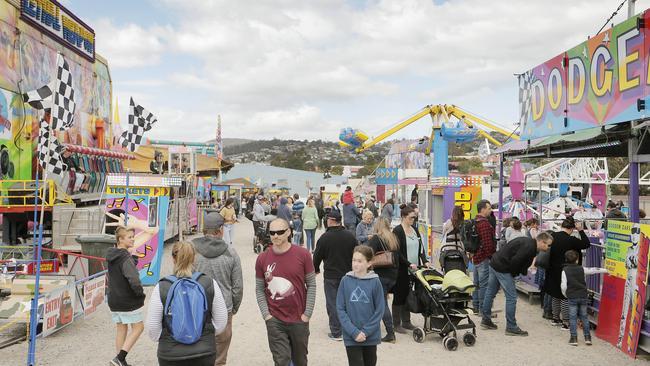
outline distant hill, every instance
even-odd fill
[[[260,163],[275,166],[311,171],[327,171],[340,174],[341,167],[347,165],[364,167],[360,174],[371,174],[377,165],[384,159],[392,144],[400,140],[390,140],[376,145],[360,154],[341,148],[337,142],[318,140],[313,141],[305,140],[284,140],[280,139],[264,140],[224,139],[224,155],[226,159],[235,163]],[[468,156],[475,157],[476,161],[471,163],[481,165],[477,152],[478,148],[483,139],[478,139],[472,142],[459,144],[449,143],[449,161],[466,162]],[[503,141],[504,137],[496,134],[492,135],[497,139]]]
[[[340,167],[346,165],[353,165],[362,166],[373,165],[372,169],[384,158],[389,148],[390,144],[379,144],[361,154],[356,154],[340,147],[338,143],[329,141],[287,140],[274,139],[253,141],[233,146],[224,146],[224,155],[226,159],[236,163],[261,163],[276,166],[309,171],[325,171],[338,172]]]

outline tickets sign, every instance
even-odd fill
[[[165,196],[169,195],[172,189],[168,187],[128,187],[128,194],[134,196],[148,196],[150,197]],[[121,195],[125,195],[127,191],[127,187],[113,186],[107,186],[106,194],[110,194]]]
[[[37,28],[55,40],[74,51],[85,58],[93,62],[95,58],[95,31],[79,19],[71,12],[54,0],[21,0],[20,4],[21,18],[24,21]]]

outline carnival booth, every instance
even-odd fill
[[[172,190],[181,186],[183,182],[182,177],[173,177],[149,175],[123,175],[110,175],[107,190],[105,227],[104,232],[110,234],[114,232],[116,226],[127,226],[136,228],[135,245],[135,252],[138,257],[138,268],[140,272],[140,279],[144,285],[152,285],[157,283],[160,278],[160,271],[163,249],[167,228],[178,227],[178,216],[173,215],[173,209],[179,206],[170,206],[170,199]]]
[[[495,152],[502,156],[500,169],[503,174],[505,163],[518,158],[546,158],[565,159],[615,157],[630,159],[625,175],[618,174],[613,180],[621,184],[624,179],[628,187],[629,219],[625,222],[609,220],[606,235],[592,239],[592,246],[585,251],[583,264],[590,267],[599,266],[607,269],[607,274],[592,276],[587,282],[594,299],[589,310],[597,327],[596,336],[609,342],[632,357],[642,352],[650,352],[650,320],[648,316],[648,249],[650,229],[643,224],[639,225],[639,185],[647,180],[639,172],[644,163],[650,162],[650,144],[647,113],[648,89],[638,80],[648,80],[649,56],[640,46],[648,42],[646,31],[638,32],[639,24],[650,24],[650,11],[645,11],[599,34],[519,76],[521,141],[505,145]],[[600,208],[605,203],[606,195],[598,185],[591,193],[593,204]],[[626,34],[626,42],[609,42],[610,39],[619,39]],[[624,70],[608,78],[608,70]],[[572,160],[559,164],[566,167]],[[499,218],[506,214],[500,209]],[[590,67],[593,73],[583,72]]]

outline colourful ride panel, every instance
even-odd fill
[[[589,128],[616,124],[645,117],[647,113],[642,102],[648,102],[650,80],[648,70],[650,59],[648,58],[646,34],[648,30],[637,26],[644,21],[647,26],[650,12],[646,11],[598,34],[590,39],[519,76],[520,121],[522,128],[522,140],[561,134]]]
[[[163,251],[164,238],[169,206],[169,197],[170,187],[128,187],[128,201],[126,197],[126,188],[122,186],[107,186],[106,213],[106,226],[124,225],[124,217],[127,212],[127,226],[135,228],[135,254],[138,258],[138,268],[142,285],[154,285],[159,281]]]

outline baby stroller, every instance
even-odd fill
[[[445,273],[447,273],[452,270],[459,270],[464,273],[467,273],[467,266],[468,260],[467,256],[465,252],[461,246],[457,244],[444,244],[440,249],[440,263],[441,267]]]
[[[269,223],[277,217],[273,215],[266,215],[262,221],[254,222],[254,227],[255,233],[253,239],[253,249],[256,254],[258,254],[266,250],[271,244],[271,240],[269,232]]]
[[[409,270],[411,275],[411,291],[408,296],[407,302],[410,311],[420,313],[424,316],[424,325],[413,330],[413,337],[416,342],[423,343],[427,335],[437,332],[442,338],[442,344],[448,351],[455,351],[458,347],[458,331],[467,330],[463,336],[463,341],[466,346],[473,346],[476,341],[476,326],[469,316],[472,312],[467,306],[472,300],[471,295],[475,287],[472,281],[466,274],[459,270],[450,270],[443,276],[434,269],[423,268],[416,270]]]

